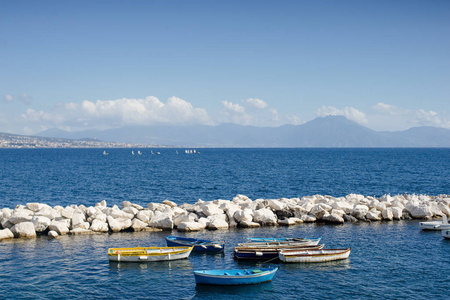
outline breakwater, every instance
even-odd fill
[[[164,230],[193,231],[226,229],[234,227],[290,226],[306,222],[323,222],[335,224],[350,222],[414,219],[429,219],[445,215],[450,216],[450,195],[431,196],[427,195],[385,195],[378,197],[350,194],[344,197],[336,197],[321,195],[305,196],[301,198],[261,199],[253,200],[244,195],[238,195],[231,200],[198,201],[194,204],[186,204],[178,205],[174,202],[166,200],[161,203],[149,203],[146,208],[128,201],[123,201],[120,208],[116,205],[108,207],[106,201],[102,201],[93,206],[76,205],[52,207],[41,203],[29,203],[17,206],[13,209],[7,208],[0,209],[0,240],[12,238],[33,238],[39,235],[47,235],[52,238],[67,234],[86,234],[128,231],[157,231]]]

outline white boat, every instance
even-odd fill
[[[108,255],[109,261],[124,262],[143,262],[164,261],[175,260],[187,258],[190,254],[193,248],[193,246],[189,247],[146,247],[124,248],[112,248],[108,249]]]
[[[104,150],[103,153],[103,155],[108,155],[110,154],[105,151],[107,150]]]
[[[290,263],[303,263],[326,262],[346,259],[350,256],[351,248],[346,249],[332,249],[310,250],[305,251],[291,250],[283,250],[279,251],[279,260],[283,262]]]
[[[312,245],[318,245],[321,239],[322,238],[316,238],[312,239],[304,239],[292,241],[282,241],[260,242],[240,243],[239,242],[238,247],[254,248],[263,248],[270,247],[287,248],[295,246]]]
[[[434,221],[424,222],[420,222],[420,226],[422,230],[450,230],[450,225],[448,222],[447,216],[445,215],[443,215],[442,221]]]
[[[133,150],[132,153],[133,156],[135,154]]]
[[[142,152],[138,150],[138,155],[142,155]]]
[[[443,237],[447,239],[450,239],[450,230],[442,230],[441,232]]]

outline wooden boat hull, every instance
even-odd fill
[[[278,268],[259,268],[261,269],[247,270],[236,269],[232,270],[212,270],[194,271],[194,273],[196,284],[223,285],[236,285],[257,284],[271,281],[275,275]]]
[[[315,240],[318,238],[246,238],[251,242],[289,242],[304,241],[311,240]],[[320,238],[319,239],[320,241]]]
[[[443,237],[447,239],[450,239],[450,230],[442,230],[442,232],[441,232]]]
[[[171,247],[176,246],[194,246],[193,251],[199,252],[218,253],[224,251],[225,244],[224,242],[220,242],[191,238],[168,236],[166,239],[167,246]]]
[[[238,247],[259,248],[270,247],[288,248],[291,247],[299,246],[314,245],[318,245],[321,239],[322,238],[318,238],[314,239],[311,239],[299,241],[290,241],[268,242],[258,242],[242,243],[238,244]]]
[[[236,247],[234,253],[234,258],[238,260],[261,260],[274,259],[278,259],[278,255],[279,249],[277,248],[246,248]],[[308,250],[320,250],[325,246],[323,245],[310,245],[294,248],[289,248],[289,250],[307,251]]]
[[[145,262],[164,261],[168,261],[188,258],[193,248],[192,246],[190,247],[147,247],[125,248],[112,248],[108,249],[108,257],[109,261],[122,262]]]
[[[305,251],[292,251],[288,250],[279,252],[279,260],[286,263],[310,263],[327,262],[331,261],[347,259],[349,256],[351,251],[351,247],[347,249],[328,249]]]

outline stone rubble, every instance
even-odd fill
[[[17,206],[13,209],[7,208],[0,209],[0,240],[16,238],[34,238],[38,235],[47,235],[50,239],[66,234],[86,234],[128,231],[151,231],[172,230],[185,231],[218,230],[236,227],[248,228],[264,226],[292,226],[306,222],[321,222],[333,224],[341,224],[347,222],[371,222],[410,219],[432,219],[446,215],[450,218],[450,195],[431,196],[427,195],[384,195],[379,198],[354,194],[343,197],[334,197],[326,195],[316,195],[299,198],[261,199],[252,200],[244,195],[238,195],[231,200],[198,201],[194,204],[186,204],[179,205],[166,199],[161,203],[149,203],[146,208],[128,201],[122,202],[122,210],[116,204],[109,208],[104,200],[94,206],[75,205],[51,207],[41,203],[29,203]]]

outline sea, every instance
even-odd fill
[[[444,240],[439,232],[424,232],[419,229],[419,219],[335,225],[309,223],[288,227],[264,227],[253,229],[236,228],[225,230],[184,233],[173,231],[151,232],[127,232],[82,236],[65,235],[52,240],[43,235],[31,240],[0,240],[0,299],[307,299],[449,299],[450,265],[450,240]],[[351,193],[379,197],[385,194],[418,194],[429,195],[450,194],[450,149],[393,149],[389,148],[351,149],[243,149],[199,148],[187,154],[185,148],[154,148],[150,149],[0,149],[0,208],[11,208],[31,202],[65,206],[74,204],[92,206],[105,199],[109,207],[129,201],[146,207],[148,203],[168,199],[179,204],[220,199],[231,200],[238,194],[246,195],[253,200],[301,197],[319,194],[343,197]],[[326,248],[352,248],[350,259],[329,263],[303,264],[286,264],[274,262],[235,261],[232,256],[233,248],[249,237],[321,237]],[[225,251],[221,254],[192,254],[188,259],[168,262],[138,263],[109,263],[106,250],[111,247],[165,246],[164,237],[174,235],[226,241]],[[278,271],[272,282],[254,285],[225,287],[195,285],[193,271],[211,269],[254,268],[277,265]]]

